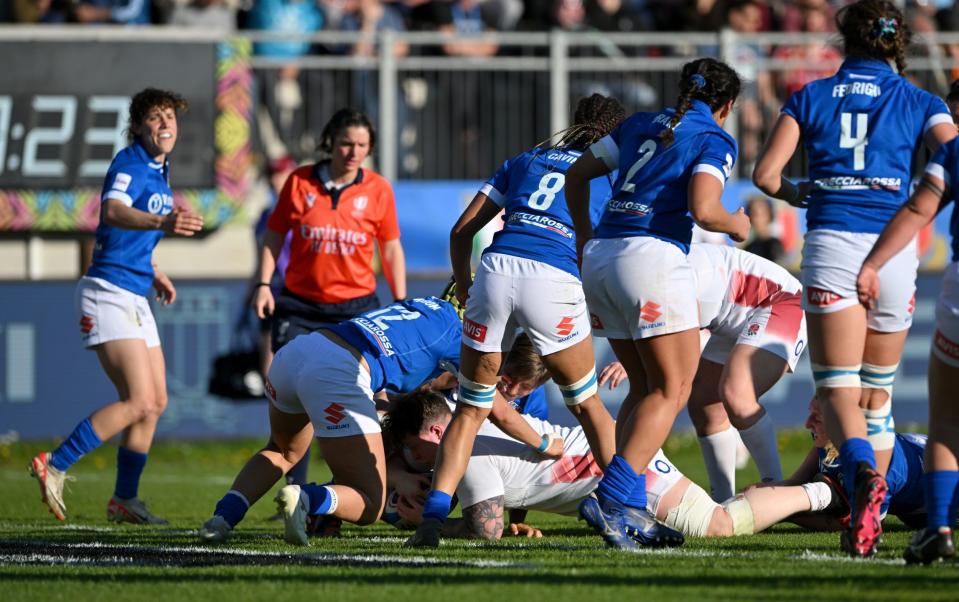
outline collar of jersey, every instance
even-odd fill
[[[355,179],[351,182],[339,187],[335,185],[330,176],[329,168],[330,160],[324,160],[316,164],[315,173],[316,178],[322,183],[325,189],[329,192],[336,190],[342,191],[352,185],[362,183],[364,176],[364,170],[359,168]]]
[[[850,56],[844,60],[840,68],[840,70],[862,72],[885,73],[893,74],[894,70],[887,62],[880,60],[870,58],[854,56]]]
[[[696,99],[692,100],[690,109],[687,113],[693,112],[697,112],[707,116],[711,118],[713,112],[709,105],[703,101]]]
[[[152,157],[148,154],[146,150],[137,139],[133,144],[133,149],[137,156],[152,169],[159,171],[163,171],[168,162],[158,163],[154,161]]]

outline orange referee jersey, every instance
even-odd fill
[[[373,269],[374,241],[383,243],[400,237],[392,188],[387,180],[371,170],[360,169],[354,182],[337,190],[328,179],[327,162],[299,168],[290,175],[268,220],[266,227],[282,235],[292,230],[290,256],[284,284],[294,294],[319,303],[337,303],[371,294],[375,291],[376,283]]]

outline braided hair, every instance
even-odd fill
[[[836,15],[837,27],[843,38],[845,54],[865,57],[884,61],[894,59],[899,73],[903,74],[906,69],[906,50],[911,42],[912,32],[906,23],[902,11],[892,3],[886,0],[862,0],[841,9]]]
[[[578,102],[574,114],[573,125],[559,133],[560,139],[556,146],[584,150],[608,134],[625,119],[625,110],[620,102],[615,98],[595,93],[588,97],[581,98]]]
[[[728,102],[737,98],[741,88],[740,78],[734,70],[723,62],[710,58],[700,58],[683,66],[679,87],[680,92],[676,102],[675,111],[668,127],[658,135],[665,145],[671,145],[675,139],[675,130],[695,99],[706,103],[714,113]]]

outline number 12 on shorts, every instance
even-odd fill
[[[865,151],[868,144],[868,114],[864,113],[842,113],[840,127],[840,148],[845,149],[853,149],[853,169],[857,171],[865,169]],[[855,118],[855,127],[852,126]]]

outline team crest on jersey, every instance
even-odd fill
[[[750,337],[755,337],[759,332],[761,326],[757,323],[753,323],[748,325],[746,334]]]
[[[481,343],[485,341],[487,330],[487,326],[478,323],[467,318],[464,318],[463,325],[463,335],[471,339]]]
[[[809,287],[806,289],[807,295],[807,299],[809,303],[818,307],[825,307],[833,304],[842,298],[839,294],[823,289],[815,287]]]
[[[356,211],[361,211],[365,210],[368,205],[368,197],[364,195],[362,196],[358,196],[353,199],[353,206]]]
[[[154,193],[149,198],[147,204],[148,211],[153,214],[164,215],[169,214],[173,208],[173,200],[172,196],[158,193]]]
[[[305,195],[305,200],[307,204],[308,208],[312,208],[316,200],[316,196],[314,193],[310,192]]]

